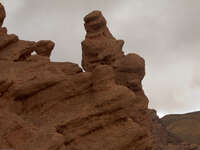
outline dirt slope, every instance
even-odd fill
[[[199,144],[200,146],[200,112],[193,112],[191,113],[184,114],[180,114],[168,115],[166,116],[161,119],[163,123],[166,127],[169,132],[172,133],[184,141],[195,144]]]

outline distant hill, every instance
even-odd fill
[[[182,140],[189,143],[198,144],[200,145],[200,111],[196,112],[194,112],[185,114],[181,114],[167,115],[162,118],[161,119],[162,122],[166,127],[168,131],[178,137]]]

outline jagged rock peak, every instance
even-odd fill
[[[124,42],[123,40],[116,40],[112,35],[106,25],[106,21],[101,12],[99,11],[94,11],[90,13],[84,18],[85,23],[86,35],[85,39],[82,43],[82,64],[83,68],[87,71],[91,71],[98,65],[110,65],[117,60],[124,56],[122,49]]]
[[[49,40],[42,40],[37,42],[31,41],[20,40],[17,35],[13,34],[9,34],[7,33],[7,29],[6,27],[2,27],[3,22],[6,16],[6,13],[3,5],[0,3],[0,47],[0,60],[9,61],[21,61],[32,60],[37,61],[42,60],[41,58],[47,59],[43,57],[47,57],[49,58],[53,49],[55,45],[54,42],[53,42]],[[33,51],[34,53],[35,51],[37,55],[36,56],[32,56]]]
[[[40,57],[37,56],[43,56],[41,58],[47,57],[49,58],[53,49],[55,44],[52,41],[48,40],[42,40],[38,42],[30,41],[20,40],[17,35],[13,34],[9,34],[7,33],[7,29],[6,27],[2,27],[3,22],[6,15],[5,12],[3,5],[0,4],[0,47],[0,60],[9,61],[20,61],[33,60],[32,57],[35,60],[42,60],[40,59],[35,59],[37,57],[38,58]],[[35,56],[32,56],[32,52],[36,52],[36,57]]]
[[[115,82],[120,85],[124,86],[136,93],[137,99],[137,105],[138,109],[142,109],[146,110],[148,106],[148,100],[144,93],[141,82],[144,77],[145,73],[145,62],[143,58],[136,54],[130,54],[124,55],[122,48],[124,43],[124,40],[117,40],[111,36],[110,32],[106,25],[106,21],[104,17],[100,11],[93,11],[87,15],[84,19],[86,32],[87,32],[85,40],[82,43],[82,66],[85,71],[93,72],[98,66],[103,65],[107,65],[112,68],[114,72]],[[141,117],[136,117],[137,122],[148,127],[150,126],[149,119],[145,115],[141,113]],[[143,121],[141,121],[142,119],[143,117]]]
[[[1,27],[6,16],[6,13],[3,5],[0,3],[0,27]]]
[[[103,144],[105,150],[155,150],[150,132],[152,122],[149,118],[148,109],[148,100],[143,91],[141,81],[145,74],[145,66],[144,59],[135,54],[124,55],[122,51],[123,41],[115,39],[108,30],[105,19],[100,11],[94,11],[85,17],[86,39],[82,42],[83,54],[83,59],[82,63],[86,73],[76,64],[68,62],[51,62],[49,57],[54,46],[53,41],[39,41],[39,42],[19,40],[17,36],[7,34],[7,29],[0,27],[0,112],[0,149],[31,150],[97,150],[101,149]],[[1,6],[2,21],[5,17],[3,6]],[[154,131],[158,131],[159,127],[158,121],[154,127]],[[34,50],[36,55],[31,55]],[[183,150],[182,146],[181,148],[175,150]]]
[[[87,34],[86,33],[86,38],[93,38],[104,37],[108,38],[115,39],[112,35],[108,29],[106,25],[107,24],[106,20],[102,14],[101,11],[95,10],[97,11],[94,11],[90,13],[86,16],[84,18],[85,23],[85,27]]]
[[[35,45],[35,51],[37,54],[41,56],[45,56],[50,57],[51,55],[51,53],[55,46],[55,43],[53,41],[47,40],[40,40],[42,41],[38,41]]]
[[[127,149],[148,150],[152,150],[152,144],[149,129],[146,121],[145,110],[147,110],[146,101],[141,88],[136,90],[140,92],[134,92],[135,88],[133,90],[125,85],[124,79],[131,80],[137,79],[137,69],[144,70],[144,64],[141,58],[134,61],[127,62],[123,59],[136,58],[140,56],[125,56],[122,51],[123,41],[114,39],[106,25],[106,21],[100,11],[94,11],[85,17],[86,39],[82,42],[83,52],[83,61],[85,72],[76,64],[65,62],[51,62],[49,58],[54,45],[53,41],[41,41],[37,42],[20,40],[15,34],[11,35],[7,34],[7,29],[0,27],[0,120],[0,148],[22,150],[37,150],[70,150],[74,149],[83,150],[99,150],[104,145],[104,150],[119,149]],[[140,84],[140,80],[136,82],[133,84]],[[128,64],[128,69],[123,66]],[[123,62],[120,66],[118,61]],[[120,73],[121,70],[125,70],[125,72]],[[33,56],[32,52],[37,52]]]

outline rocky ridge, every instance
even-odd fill
[[[169,132],[170,133],[171,133],[178,137],[184,141],[186,141],[186,142],[200,145],[200,112],[191,112],[193,113],[180,114],[176,114],[164,116],[164,117],[160,119]]]
[[[0,148],[6,149],[11,148],[17,150],[70,150],[74,149],[81,150],[99,150],[103,145],[105,150],[118,149],[127,149],[148,150],[152,149],[152,143],[148,125],[145,115],[147,108],[147,100],[141,87],[140,82],[144,75],[144,60],[135,54],[124,56],[121,49],[122,45],[122,41],[119,42],[112,37],[107,28],[105,19],[100,12],[96,11],[85,17],[85,25],[87,33],[86,38],[82,43],[83,49],[83,67],[85,72],[76,64],[68,62],[50,62],[49,57],[54,47],[53,41],[41,41],[37,42],[20,40],[15,34],[8,35],[6,27],[1,27],[0,32],[0,68],[0,132]],[[129,77],[131,82],[128,83],[122,80],[123,75]],[[101,41],[100,45],[103,46],[104,53],[99,52],[98,41]],[[97,58],[93,54],[96,50],[101,60],[90,61]],[[115,56],[116,54],[113,47],[118,47],[119,56]],[[136,61],[126,62],[125,57],[129,59],[136,58]],[[4,13],[1,14],[1,26],[5,17]],[[92,49],[91,44],[95,44],[96,48]],[[5,12],[1,4],[1,12]],[[137,72],[137,69],[141,69],[141,73]],[[137,78],[131,78],[133,74]],[[108,54],[105,50],[109,49]],[[35,56],[32,52],[36,52]],[[128,67],[126,63],[130,63]]]
[[[106,21],[100,11],[95,11],[87,15],[84,19],[85,23],[86,35],[85,39],[82,43],[82,66],[84,71],[76,64],[68,62],[51,62],[49,58],[54,47],[54,42],[45,40],[36,42],[20,40],[16,35],[7,33],[7,29],[2,25],[6,15],[4,8],[0,3],[0,109],[0,149],[29,150],[98,150],[103,148],[106,150],[157,150],[159,141],[157,129],[167,132],[156,118],[156,114],[152,113],[148,108],[148,98],[146,97],[142,88],[142,80],[145,74],[145,63],[143,58],[136,54],[131,54],[125,55],[122,50],[124,42],[113,37],[106,25]],[[191,150],[191,145],[187,148],[183,145],[170,144],[163,139],[161,143],[166,142],[162,146],[162,148],[182,150]]]
[[[199,150],[200,148],[200,146],[197,144],[192,144],[192,142],[189,142],[182,139],[180,135],[178,137],[177,135],[173,133],[168,130],[165,124],[162,120],[163,119],[159,119],[157,115],[155,110],[149,110],[150,119],[151,117],[152,119],[152,124],[151,133],[153,140],[153,149],[156,150]]]

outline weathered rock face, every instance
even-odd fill
[[[141,81],[144,76],[144,60],[136,54],[132,54],[124,56],[122,50],[123,41],[117,40],[113,37],[106,26],[106,21],[99,11],[95,11],[85,17],[85,25],[87,33],[86,40],[82,42],[83,50],[83,66],[85,73],[78,65],[67,62],[50,62],[49,57],[54,47],[54,43],[50,41],[41,41],[37,42],[20,40],[15,34],[8,35],[6,28],[0,27],[0,127],[0,149],[31,150],[100,150],[103,146],[105,150],[130,150],[151,150],[153,147],[149,129],[151,124],[146,116],[148,102],[142,89]],[[2,25],[5,16],[5,11],[1,4],[0,11],[0,20]],[[36,51],[36,55],[31,54]]]
[[[106,20],[102,15],[100,11],[93,11],[84,18],[85,22],[85,28],[87,33],[85,39],[82,43],[82,67],[87,71],[91,71],[96,67],[100,65],[108,65],[112,67],[114,71],[115,76],[115,80],[117,84],[122,85],[128,88],[136,94],[136,105],[133,110],[133,114],[132,119],[138,123],[147,127],[147,128],[151,128],[151,124],[146,112],[148,105],[148,100],[143,91],[141,82],[144,77],[145,73],[145,62],[143,58],[136,54],[132,54],[124,55],[122,49],[124,41],[120,40],[116,40],[112,35],[106,25]]]
[[[104,17],[102,15],[100,11],[94,11],[86,16],[84,19],[85,23],[85,27],[87,34],[86,33],[86,38],[82,43],[82,50],[83,48],[82,57],[82,65],[85,71],[91,71],[98,65],[110,65],[119,58],[123,57],[122,47],[124,43],[122,40],[116,40],[112,35],[106,25],[106,21]]]
[[[149,110],[150,119],[151,117],[152,119],[152,127],[151,131],[153,139],[153,144],[154,150],[200,150],[200,146],[199,145],[191,144],[193,142],[184,141],[186,140],[181,139],[181,134],[178,136],[175,134],[167,130],[167,129],[164,122],[160,119],[158,117],[155,110]],[[184,131],[181,132],[184,133]],[[179,129],[181,129],[180,127]]]
[[[142,86],[142,80],[145,74],[145,62],[143,58],[136,54],[132,54],[124,55],[122,49],[124,42],[113,37],[106,25],[106,20],[99,11],[95,11],[87,15],[84,19],[86,32],[86,37],[82,44],[82,66],[85,72],[76,64],[68,62],[51,62],[49,58],[54,47],[54,42],[43,40],[38,42],[21,40],[14,34],[7,34],[7,29],[2,26],[5,16],[5,10],[0,3],[0,107],[0,149],[29,150],[98,150],[103,148],[105,150],[160,150],[198,150],[198,146],[187,144],[181,144],[178,139],[170,135],[161,122],[154,111],[148,110],[148,99],[145,95]]]
[[[172,115],[168,115],[162,118],[161,120],[162,122],[166,127],[168,131],[178,137],[184,141],[189,143],[198,144],[200,145],[200,112],[194,112],[192,113]]]
[[[0,2],[0,28],[2,26],[4,19],[6,16],[5,10],[2,4]]]

